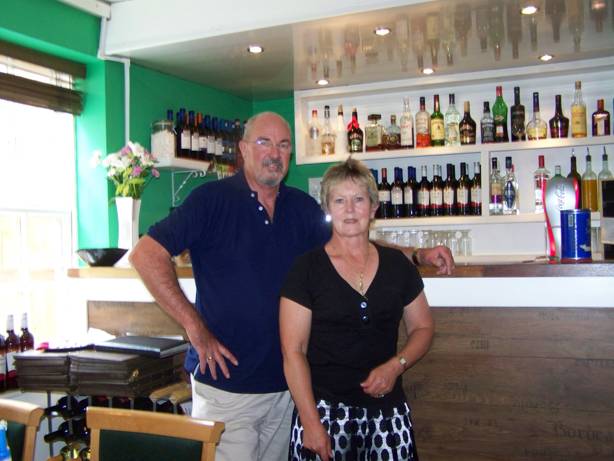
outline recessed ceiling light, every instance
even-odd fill
[[[430,75],[434,73],[434,70],[431,68],[424,68],[422,71],[422,73],[426,75]]]
[[[391,31],[390,28],[383,26],[379,26],[374,29],[374,33],[379,36],[385,36],[389,34],[390,34]]]
[[[263,47],[259,45],[255,44],[251,45],[249,45],[247,49],[249,53],[256,54],[262,53],[263,51]]]
[[[555,56],[546,53],[540,56],[539,59],[544,62],[547,62],[553,59],[554,57]]]
[[[521,9],[521,14],[526,15],[532,15],[538,12],[538,7],[534,5],[527,5]]]
[[[324,79],[319,79],[316,83],[321,86],[325,86],[329,84],[329,82],[328,80],[323,78]]]

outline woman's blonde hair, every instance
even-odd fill
[[[337,185],[349,179],[366,188],[367,193],[372,206],[379,204],[378,196],[377,185],[371,171],[361,162],[350,157],[346,161],[330,167],[325,173],[321,185],[320,197],[321,201],[321,206],[325,213],[328,213],[328,202],[331,189]]]

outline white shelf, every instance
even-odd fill
[[[182,170],[201,171],[205,172],[209,170],[210,162],[206,161],[197,160],[181,158],[173,158],[171,159],[160,159],[156,165],[157,168],[163,170]]]

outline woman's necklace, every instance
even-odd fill
[[[358,275],[359,277],[358,281],[357,290],[360,294],[360,295],[366,299],[365,293],[364,276],[365,273],[368,265],[370,253],[370,249],[368,246],[367,251],[367,255],[363,268],[359,271]]]

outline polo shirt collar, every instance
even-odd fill
[[[230,180],[238,189],[247,193],[251,196],[252,193],[256,195],[252,197],[258,198],[258,192],[252,190],[247,182],[243,168],[230,178]],[[288,186],[286,186],[283,179],[279,186],[278,197],[284,196],[287,192]]]

